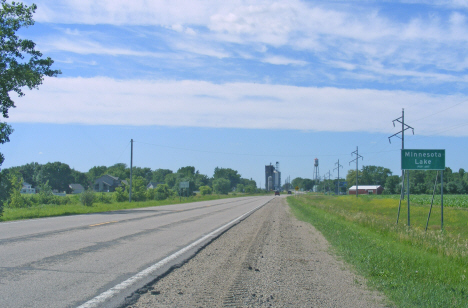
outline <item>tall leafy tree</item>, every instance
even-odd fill
[[[152,172],[152,181],[157,182],[164,182],[165,180],[165,176],[168,174],[172,174],[173,172],[172,170],[166,169],[161,169],[161,168]]]
[[[214,174],[213,178],[214,180],[221,179],[226,179],[230,181],[230,187],[232,188],[236,187],[238,183],[240,183],[241,176],[237,171],[230,168],[222,168],[216,167],[214,171]],[[214,186],[214,182],[213,180],[213,184]]]
[[[51,67],[54,62],[50,57],[42,58],[42,53],[35,49],[35,43],[27,39],[22,39],[17,35],[17,31],[30,26],[34,24],[33,15],[37,7],[33,3],[30,7],[18,2],[7,3],[6,0],[0,0],[0,109],[3,118],[8,118],[8,110],[15,107],[14,101],[10,97],[10,93],[15,92],[19,97],[24,96],[22,89],[24,87],[31,89],[38,88],[42,83],[45,76],[54,77],[61,73],[59,70],[52,70]],[[9,142],[9,136],[13,131],[10,125],[4,123],[0,123],[0,143]],[[4,160],[4,156],[0,152],[0,166]]]
[[[68,193],[72,192],[69,186],[74,180],[71,168],[66,164],[59,162],[55,162],[53,163],[48,163],[41,166],[39,171],[36,175],[35,180],[37,184],[41,183],[43,184],[48,182],[52,189],[56,189],[59,191],[65,191]]]

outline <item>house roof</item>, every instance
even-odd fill
[[[69,187],[73,190],[84,190],[84,187],[80,184],[70,184]]]
[[[100,180],[105,181],[104,179],[107,178],[109,178],[114,181],[118,181],[121,180],[117,177],[111,176],[113,175],[106,174],[104,175],[103,175],[95,180],[95,184],[96,183]]]
[[[378,185],[358,185],[358,189],[377,189],[382,186]],[[356,190],[356,186],[353,186],[348,189],[350,190]]]
[[[158,182],[150,181],[147,186],[148,189],[151,185],[152,186],[155,187],[160,184],[165,184],[165,182]]]
[[[26,186],[30,186],[32,185],[26,182],[22,182],[24,183],[21,185]]]

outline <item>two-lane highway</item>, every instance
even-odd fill
[[[91,214],[0,223],[0,307],[94,307],[115,306],[134,291],[148,283],[195,252],[225,229],[241,218],[270,201],[273,197],[243,197],[202,202]]]

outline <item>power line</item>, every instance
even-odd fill
[[[358,171],[359,173],[358,164],[358,160],[360,157],[363,161],[363,158],[360,154],[359,156],[358,147],[356,147],[356,151],[354,151],[351,153],[351,157],[354,154],[356,154],[356,158],[348,163],[351,164],[351,162],[357,161],[356,162],[356,197],[358,197]]]
[[[433,116],[441,113],[445,111],[453,108],[464,103],[468,102],[468,100],[464,100],[466,101],[463,101],[452,106],[447,108],[434,113],[428,115],[424,117],[414,120],[412,121],[415,122],[416,122]]]

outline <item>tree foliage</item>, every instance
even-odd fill
[[[201,195],[208,195],[212,194],[212,190],[211,187],[207,186],[200,186],[199,189]]]
[[[230,168],[222,168],[216,167],[214,171],[213,180],[223,179],[227,179],[230,183],[230,188],[232,188],[236,187],[239,182],[240,184],[241,176],[237,171]],[[214,181],[213,184],[214,186]]]
[[[213,189],[215,193],[222,194],[228,194],[231,189],[231,184],[229,180],[224,178],[219,178],[213,181]]]
[[[10,98],[10,93],[15,92],[19,97],[24,96],[23,87],[27,87],[30,89],[38,88],[42,83],[45,76],[54,77],[61,73],[59,70],[52,70],[51,67],[54,62],[50,57],[42,58],[42,53],[35,49],[35,43],[30,40],[20,38],[16,33],[22,28],[26,28],[34,24],[33,14],[37,8],[35,4],[28,6],[18,2],[7,3],[6,0],[0,0],[1,7],[0,14],[0,108],[3,118],[8,118],[8,110],[15,107],[14,101]],[[13,131],[11,127],[5,123],[0,123],[0,143],[4,143],[9,141],[9,136]],[[0,153],[0,166],[3,162],[4,158]]]

